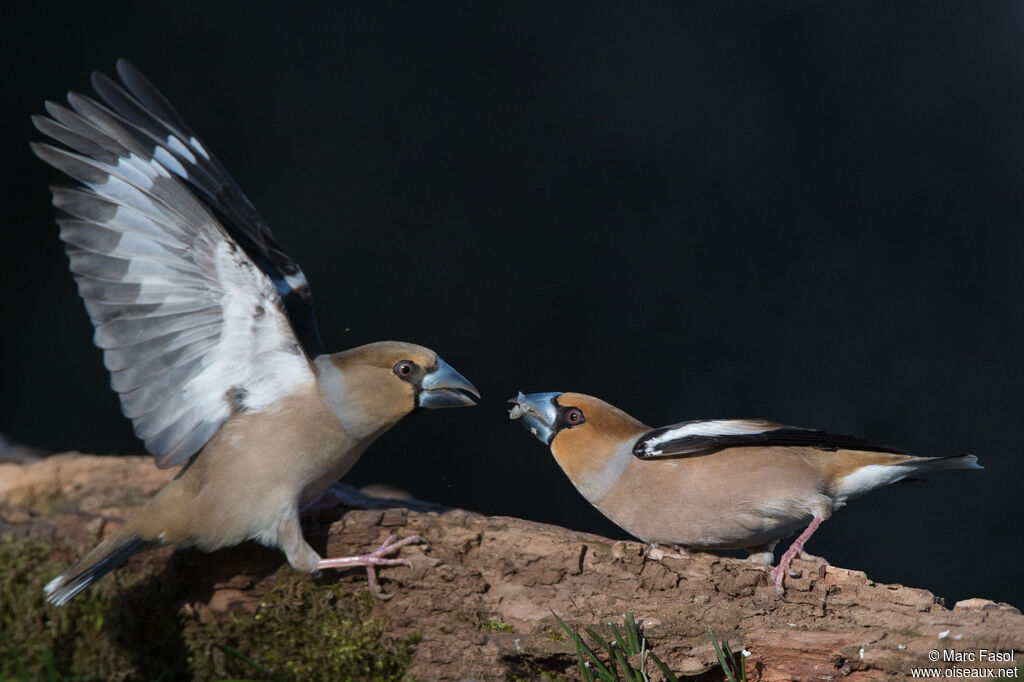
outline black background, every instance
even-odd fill
[[[52,174],[29,154],[30,115],[69,89],[87,90],[89,73],[126,56],[152,78],[228,167],[312,281],[325,343],[336,350],[376,340],[399,339],[430,345],[481,388],[485,399],[477,408],[418,414],[383,437],[351,473],[353,483],[387,480],[430,500],[625,537],[577,495],[543,446],[506,417],[503,401],[519,390],[592,392],[654,426],[694,418],[757,417],[857,434],[925,456],[975,452],[986,470],[950,473],[928,484],[892,486],[853,503],[824,525],[808,547],[836,564],[864,570],[874,579],[930,588],[949,601],[980,595],[1023,605],[1020,435],[1024,200],[1024,4],[780,2],[685,4],[366,3],[334,6],[175,3],[32,5],[3,10],[3,235],[0,433],[54,450],[135,453],[142,451],[120,411],[57,237],[47,187]]]

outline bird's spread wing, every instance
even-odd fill
[[[902,450],[874,444],[867,440],[848,435],[833,434],[823,431],[789,426],[761,420],[710,420],[685,422],[652,430],[640,438],[634,445],[633,454],[642,459],[702,455],[727,447],[748,446],[795,446],[831,450],[843,449],[904,454]]]
[[[179,177],[273,282],[282,298],[291,323],[309,358],[322,354],[323,350],[313,309],[310,289],[303,271],[282,249],[266,223],[229,173],[165,97],[134,66],[122,59],[117,62],[117,71],[124,85],[97,71],[92,76],[92,84],[102,101],[123,119],[122,123],[140,145],[170,172]]]
[[[72,93],[68,97],[70,108],[47,102],[48,117],[33,117],[36,128],[69,149],[42,143],[32,144],[35,154],[68,177],[51,188],[71,268],[95,328],[95,342],[102,350],[125,415],[132,419],[135,431],[163,468],[182,463],[199,450],[233,411],[257,411],[269,407],[296,385],[313,380],[312,371],[285,314],[277,289],[202,201],[183,184],[175,159],[194,154],[179,140],[166,143],[177,150],[139,143],[140,129],[92,99]],[[203,147],[191,137],[190,148],[198,155]]]

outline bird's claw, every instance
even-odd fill
[[[647,547],[644,554],[644,560],[656,561],[660,561],[665,558],[686,559],[689,555],[683,546],[677,544],[668,546],[663,546],[658,543],[650,543]]]
[[[785,589],[783,583],[785,574],[789,572],[790,569],[786,568],[784,569],[781,565],[772,568],[769,573],[769,582],[773,584],[775,590],[780,599],[785,601]]]
[[[784,583],[784,576],[788,576],[794,578],[802,578],[804,571],[792,568],[791,564],[792,556],[788,557],[784,555],[777,566],[771,569],[770,574],[770,581],[774,586],[779,597],[785,601],[784,596],[785,592]],[[819,567],[830,566],[829,562],[823,558],[808,554],[802,550],[793,554],[804,560],[817,563]]]
[[[364,567],[367,573],[368,587],[371,593],[382,599],[390,599],[393,595],[385,595],[377,581],[377,571],[378,567],[405,566],[411,569],[415,567],[409,559],[399,558],[386,558],[389,554],[393,554],[405,546],[411,544],[428,544],[427,540],[418,534],[399,539],[399,535],[390,535],[381,546],[372,552],[362,555],[322,559],[316,569]]]
[[[820,556],[810,554],[802,550],[799,553],[799,557],[803,560],[817,563],[819,567],[825,567],[831,565],[826,559]]]

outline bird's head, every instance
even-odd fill
[[[549,446],[561,466],[573,477],[572,470],[584,466],[586,462],[596,463],[612,454],[625,444],[630,443],[649,428],[626,413],[599,399],[584,393],[549,393],[519,394],[511,400],[510,418],[519,421],[540,440]]]
[[[409,343],[386,341],[361,346],[338,353],[318,357],[315,361],[318,383],[326,401],[347,430],[355,434],[387,428],[415,409],[472,406],[481,396],[470,382],[428,348]]]

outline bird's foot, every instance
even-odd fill
[[[801,549],[793,558],[799,557],[802,560],[816,563],[820,567],[830,566],[828,561],[822,557],[809,554]],[[800,578],[803,574],[802,570],[793,569],[790,564],[785,570],[787,575],[794,578]]]
[[[781,599],[785,600],[784,576],[788,575],[795,578],[802,576],[801,571],[795,571],[790,568],[788,561],[784,555],[780,560],[779,564],[771,569],[769,575],[769,581],[774,587],[776,592]]]
[[[658,543],[650,543],[647,548],[644,555],[644,560],[659,561],[666,557],[682,559],[688,557],[688,553],[683,546],[679,545],[662,546]]]
[[[802,550],[799,553],[799,557],[803,560],[817,563],[819,567],[825,567],[831,565],[826,559],[820,556],[812,555]]]
[[[427,540],[419,535],[413,535],[401,539],[396,535],[390,535],[382,545],[372,552],[362,555],[321,559],[317,566],[317,570],[328,568],[342,568],[365,567],[367,574],[368,586],[372,594],[383,599],[389,599],[394,595],[385,595],[377,582],[377,568],[381,567],[401,565],[413,568],[413,563],[409,559],[391,558],[385,558],[395,553],[405,546],[411,544],[426,544]]]
[[[818,560],[827,564],[824,559],[806,554],[803,549],[805,544],[824,519],[816,516],[804,531],[781,556],[778,565],[771,569],[769,576],[770,582],[772,582],[779,597],[785,601],[784,577],[788,575],[795,578],[802,576],[802,572],[791,568],[791,560],[799,555],[814,560]]]

